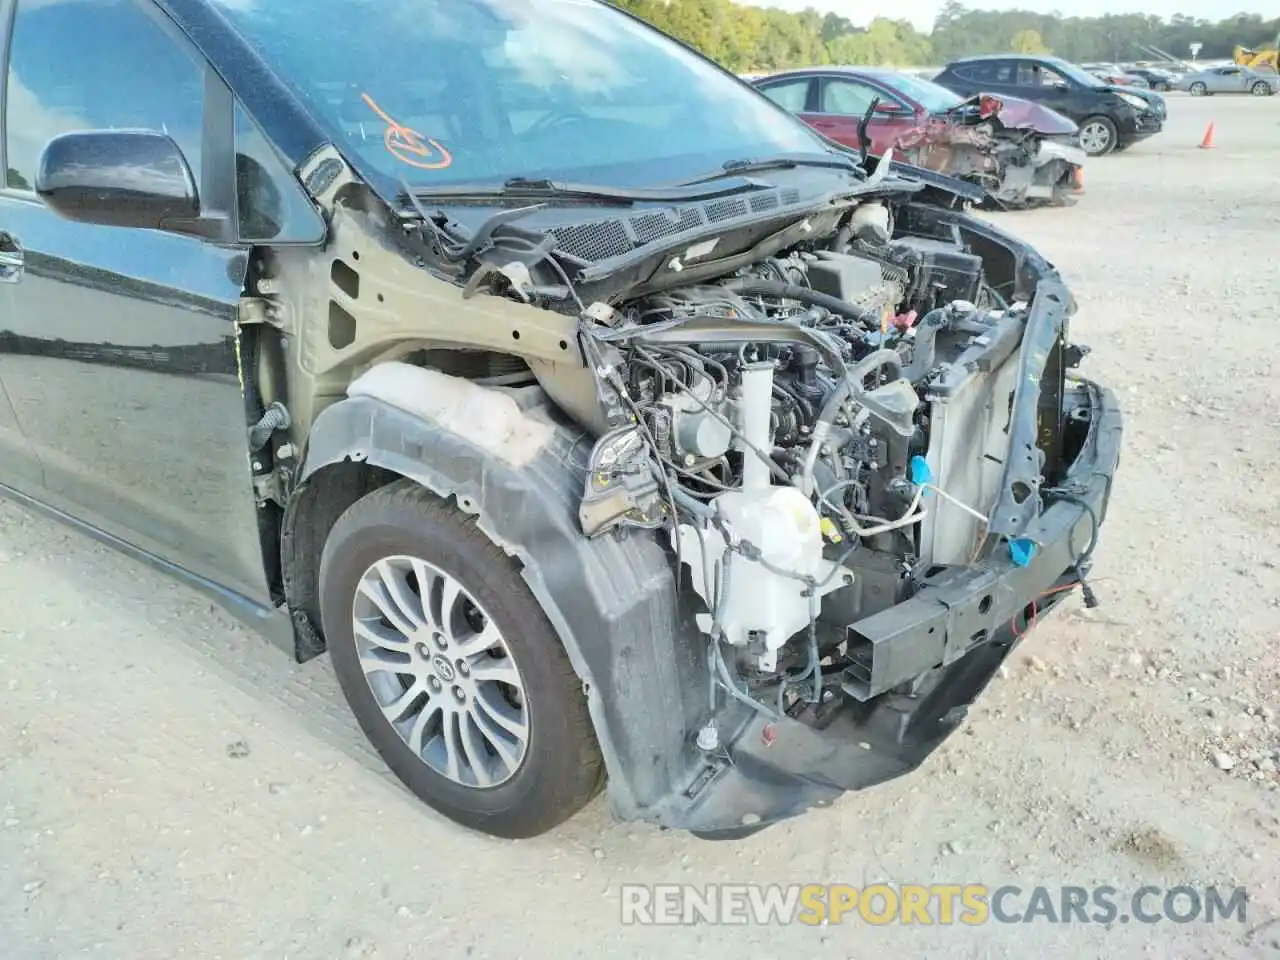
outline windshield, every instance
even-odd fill
[[[787,154],[824,154],[827,148],[808,128],[756,92],[653,29],[595,0],[211,0],[308,104],[357,168],[385,185],[403,180],[416,190],[458,184],[498,184],[515,177],[542,178],[625,187],[675,181],[711,172],[727,161]]]
[[[1044,62],[1048,67],[1065,78],[1087,88],[1105,88],[1106,84],[1093,75],[1066,61],[1055,58],[1046,58]]]
[[[873,76],[881,83],[915,101],[930,112],[943,112],[963,102],[963,98],[951,91],[931,81],[908,74],[895,73],[873,74]]]

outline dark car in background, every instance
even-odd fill
[[[1106,83],[1119,86],[1147,89],[1151,85],[1143,78],[1135,75],[1120,65],[1113,63],[1098,63],[1096,64],[1081,64],[1081,69]]]
[[[1145,82],[1152,91],[1166,92],[1172,90],[1180,75],[1172,71],[1156,67],[1130,67],[1126,71],[1128,75],[1139,78]]]
[[[832,140],[859,149],[864,121],[871,154],[882,156],[892,149],[900,160],[977,183],[997,205],[1009,207],[1066,202],[1079,188],[1085,154],[1076,144],[1077,126],[1070,120],[1039,104],[1011,97],[978,96],[966,98],[919,76],[887,70],[841,67],[826,67],[782,72],[753,81],[759,90]]]
[[[983,92],[1021,97],[1047,106],[1079,124],[1079,144],[1090,156],[1098,156],[1126,148],[1162,131],[1168,111],[1162,96],[1150,91],[1107,84],[1077,66],[1055,57],[1011,54],[965,58],[950,62],[933,80],[965,97]]]

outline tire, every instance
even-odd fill
[[[519,574],[518,567],[461,512],[410,481],[400,481],[372,492],[351,506],[338,520],[325,543],[320,568],[321,617],[334,669],[347,702],[368,739],[403,784],[426,804],[460,825],[499,837],[524,839],[546,832],[573,816],[604,786],[604,769],[581,683],[547,617]],[[418,591],[423,580],[430,584],[427,614]],[[448,617],[440,614],[448,595],[453,597]],[[383,711],[391,703],[398,727]],[[507,732],[523,726],[524,740]],[[354,618],[359,614],[362,624],[358,638]]]
[[[1093,157],[1106,155],[1116,148],[1118,137],[1117,127],[1108,117],[1098,115],[1086,118],[1080,125],[1079,140],[1080,146],[1088,155]]]
[[[1203,96],[1207,94],[1207,85],[1202,82],[1195,82],[1190,85],[1189,92],[1192,96]]]
[[[1270,96],[1273,92],[1272,87],[1267,83],[1263,81],[1256,81],[1251,88],[1251,94],[1255,96]]]
[[[1162,82],[1156,85],[1155,90],[1158,92],[1169,92],[1171,89],[1170,84]]]

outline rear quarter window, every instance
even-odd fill
[[[981,83],[995,83],[1010,84],[1014,82],[1014,75],[1015,65],[1008,61],[992,61],[979,63],[963,64],[957,67],[955,72],[965,79]]]
[[[764,95],[777,104],[787,110],[794,113],[802,112],[806,109],[807,105],[811,82],[809,78],[777,82],[759,88]]]

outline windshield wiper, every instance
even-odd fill
[[[860,171],[859,167],[850,157],[834,153],[821,155],[807,154],[783,154],[771,157],[734,159],[726,162],[718,170],[684,182],[684,185],[695,185],[714,181],[729,176],[781,169],[792,169],[800,167],[811,167]]]
[[[514,177],[499,185],[455,185],[413,190],[412,197],[419,199],[520,199],[557,200],[603,203],[613,205],[628,205],[639,202],[675,202],[703,199],[768,188],[770,184],[744,177],[737,177],[712,186],[702,185],[700,181],[651,187],[618,187],[557,181],[538,178]]]

